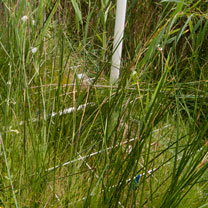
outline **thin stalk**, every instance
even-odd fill
[[[10,172],[9,166],[8,163],[5,149],[4,144],[1,133],[0,131],[0,143],[2,147],[5,161],[7,169],[8,176],[9,178],[12,191],[15,204],[16,208],[17,208],[19,207],[17,201],[14,188],[13,185],[12,178]]]

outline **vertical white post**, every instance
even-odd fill
[[[122,54],[123,36],[124,32],[125,20],[126,12],[127,0],[117,0],[116,17],[115,26],[114,37],[113,50],[112,63],[110,77],[110,84],[112,84],[116,82],[118,80],[120,71],[121,58]]]

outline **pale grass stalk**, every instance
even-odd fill
[[[107,149],[107,151],[122,145],[124,145],[131,142],[135,141],[138,138],[133,138],[129,140],[127,140],[121,143],[114,146],[109,147],[106,149],[101,150],[90,154],[85,156],[81,156],[77,159],[72,160],[56,166],[54,167],[52,167],[46,170],[46,172],[48,171],[52,171],[58,168],[66,166],[75,162],[77,162],[81,160],[85,160],[86,159],[94,156],[98,154],[100,154],[106,151]],[[153,131],[153,133],[157,132],[162,129],[157,129]],[[166,128],[170,126],[171,125],[167,125],[162,128]]]
[[[49,116],[54,117],[57,115],[61,116],[64,115],[72,113],[76,110],[78,111],[83,109],[86,108],[87,105],[91,105],[95,103],[88,103],[78,106],[77,110],[75,107],[73,107],[67,108],[61,111],[57,112],[52,112],[52,114],[50,114],[47,116],[45,117],[51,117]],[[38,118],[34,118],[33,117],[32,122],[38,122],[39,120]],[[25,124],[24,123],[24,121],[22,121],[18,124],[21,125]]]
[[[5,149],[3,139],[0,131],[0,144],[2,147],[5,161],[7,169],[8,176],[10,181],[10,185],[12,190],[14,200],[16,208],[17,208],[19,207],[17,201],[14,188],[13,185],[12,178],[10,172],[8,163]]]

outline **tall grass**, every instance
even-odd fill
[[[2,21],[0,31],[0,77],[1,81],[0,96],[1,117],[0,138],[0,171],[0,206],[5,207],[174,207],[207,207],[207,131],[208,127],[207,116],[207,37],[208,25],[206,11],[206,4],[202,1],[142,1],[133,1],[128,6],[121,76],[116,86],[109,86],[109,75],[112,53],[112,42],[115,14],[115,1],[76,0],[70,1],[12,1],[2,0],[0,12]],[[90,85],[89,78],[93,78]]]

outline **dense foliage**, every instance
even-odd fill
[[[0,8],[0,88],[0,207],[154,207],[208,207],[207,195],[208,191],[207,157],[208,107],[208,9],[206,0],[153,0],[133,0],[128,2],[121,73],[119,81],[113,86],[109,86],[109,73],[111,64],[114,23],[115,19],[116,1],[104,0],[49,0],[17,1],[1,0]]]

